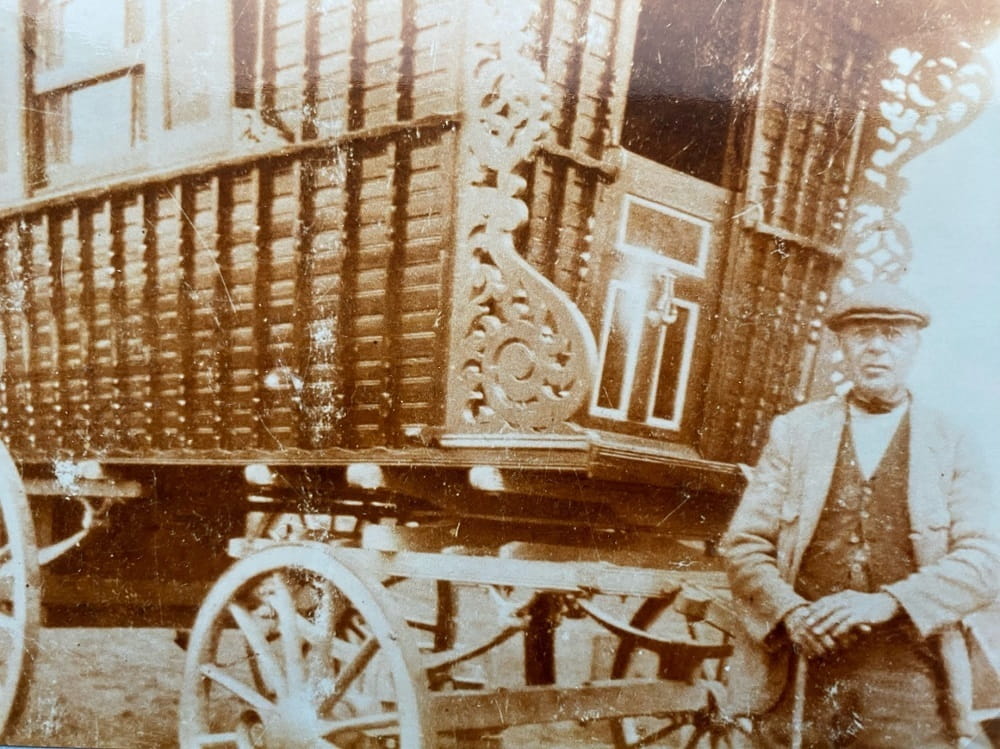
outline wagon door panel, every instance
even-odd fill
[[[603,234],[597,243],[604,251],[593,313],[600,357],[591,403],[590,415],[611,428],[662,435],[664,429],[680,440],[691,440],[700,403],[700,383],[703,378],[717,295],[719,259],[729,195],[727,191],[634,154],[626,152],[620,179],[607,189],[598,208],[598,223]]]

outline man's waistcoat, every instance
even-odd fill
[[[795,588],[803,597],[812,600],[846,589],[875,593],[884,585],[898,581],[916,570],[910,534],[907,499],[909,472],[909,413],[903,417],[875,472],[867,481],[859,468],[849,420],[844,426],[830,488],[814,534],[803,556]]]

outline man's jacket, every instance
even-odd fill
[[[799,565],[816,528],[830,485],[846,416],[846,404],[840,397],[805,405],[774,419],[769,439],[731,523],[724,545],[736,611],[746,631],[737,634],[737,650],[730,667],[730,710],[740,713],[760,713],[771,707],[780,696],[788,676],[787,643],[775,635],[785,614],[806,601],[793,590]],[[983,462],[965,437],[937,411],[914,399],[910,409],[909,521],[917,572],[884,588],[896,598],[920,635],[938,647],[947,676],[950,707],[962,733],[970,730],[968,719],[972,703],[972,672],[961,620],[993,602],[1000,594],[1000,509]]]

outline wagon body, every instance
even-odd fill
[[[835,282],[862,261],[892,272],[898,248],[889,241],[900,160],[956,127],[947,107],[970,91],[954,82],[974,68],[962,61],[996,21],[986,10],[952,2],[918,14],[905,2],[606,0],[353,0],[122,0],[102,8],[110,20],[87,28],[111,53],[95,61],[69,32],[84,21],[89,2],[0,1],[0,91],[19,105],[0,112],[0,319],[6,347],[0,390],[0,434],[17,461],[29,493],[50,498],[33,508],[40,541],[67,554],[45,570],[45,596],[52,624],[99,620],[190,624],[191,612],[230,554],[240,557],[279,541],[302,543],[306,578],[362,585],[365,578],[441,578],[435,645],[450,650],[451,583],[511,587],[524,580],[543,592],[517,613],[525,622],[527,688],[513,696],[523,722],[544,715],[541,686],[553,682],[552,631],[563,607],[591,616],[621,638],[619,678],[639,645],[674,653],[690,644],[642,638],[668,597],[700,623],[706,601],[680,594],[679,568],[702,584],[722,586],[714,545],[744,483],[737,463],[755,461],[773,415],[824,390],[821,318]],[[682,706],[705,697],[691,686],[639,684],[574,693],[580,715],[629,716],[669,699]],[[292,562],[293,551],[268,549],[228,575],[205,609],[224,618],[246,586]],[[490,696],[470,693],[425,709],[450,730],[494,730]],[[594,591],[651,598],[628,625],[576,598]],[[100,545],[76,547],[105,509],[111,518]],[[203,44],[183,31],[192,23],[212,31]],[[316,538],[346,544],[338,553],[316,550]],[[385,633],[399,623],[365,608]],[[711,643],[699,656],[720,659],[723,647]],[[97,513],[89,497],[112,501]]]
[[[253,46],[225,12],[217,17],[220,48],[197,57],[169,33],[203,4],[167,6],[163,43],[175,52],[174,78],[195,75],[188,67],[254,53],[257,64],[224,65],[208,86],[213,102],[175,103],[177,125],[159,131],[147,122],[145,158],[91,161],[51,144],[86,123],[30,114],[70,97],[47,80],[68,66],[27,61],[28,132],[21,195],[2,211],[6,349],[2,430],[21,460],[51,461],[54,456],[148,461],[259,457],[310,461],[347,451],[470,443],[476,435],[544,441],[572,424],[689,448],[701,457],[733,461],[750,457],[771,414],[806,395],[812,366],[806,353],[837,263],[837,246],[866,131],[861,125],[886,42],[869,36],[863,15],[795,3],[731,3],[709,41],[733,46],[701,82],[680,63],[655,70],[643,56],[659,52],[640,23],[703,21],[684,4],[641,11],[635,2],[554,2],[504,12],[440,0],[354,4],[285,1],[239,6],[256,11]],[[688,367],[684,377],[663,363],[663,379],[689,392],[683,404],[657,392],[644,412],[605,393],[621,379],[651,377],[648,362],[618,373],[603,365],[634,342],[614,336],[622,322],[607,305],[609,289],[626,280],[652,307],[658,289],[648,288],[666,268],[678,276],[679,332],[665,343]],[[729,96],[703,128],[668,136],[698,111],[647,114],[650,79],[676,69],[664,86],[705,85],[707,98]],[[656,128],[696,157],[645,157]],[[480,97],[490,86],[523,110],[496,115]],[[143,83],[148,100],[175,93],[149,70]],[[483,197],[507,201],[524,215],[493,214]],[[528,73],[501,67],[513,56],[524,59]],[[526,309],[505,309],[507,288]],[[500,69],[474,68],[477,53]],[[190,143],[170,151],[179,134]],[[32,35],[45,34],[41,14]],[[511,132],[489,132],[501,120]],[[527,261],[506,266],[504,254]]]

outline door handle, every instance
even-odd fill
[[[658,288],[655,303],[651,309],[647,311],[646,316],[649,323],[659,326],[666,326],[675,323],[679,313],[674,302],[674,285],[677,277],[669,271],[665,271],[657,277]]]

